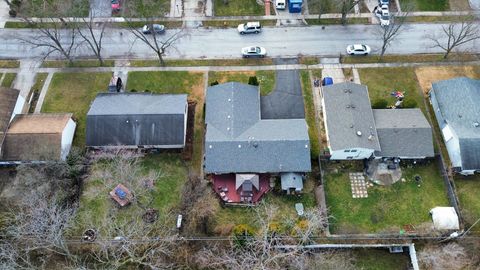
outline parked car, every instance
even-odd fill
[[[378,3],[379,1],[379,5],[389,5],[389,0],[379,0]]]
[[[241,51],[243,58],[255,57],[259,57],[262,58],[266,56],[266,49],[262,47],[256,46],[250,46],[248,47],[243,47]]]
[[[286,0],[276,0],[275,3],[275,8],[277,9],[284,10],[286,7]]]
[[[119,12],[120,10],[120,1],[118,0],[111,0],[111,4],[112,12]]]
[[[151,34],[153,28],[153,31],[157,34],[163,34],[165,32],[165,28],[164,25],[154,24],[150,25],[144,25],[142,29],[143,34]]]
[[[237,29],[240,34],[257,33],[257,34],[261,32],[261,28],[260,22],[246,22],[248,23],[238,25]]]
[[[347,46],[346,50],[347,54],[352,55],[367,55],[371,52],[371,48],[369,46],[361,44],[353,44],[355,45],[351,45]]]
[[[381,25],[384,26],[388,26],[390,23],[390,16],[389,12],[388,7],[387,5],[385,10],[385,5],[381,7],[376,7],[374,10],[375,14],[379,19]]]

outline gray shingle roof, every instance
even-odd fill
[[[6,131],[15,107],[20,91],[15,89],[10,88],[0,87],[0,133],[2,133]]]
[[[373,112],[379,140],[381,148],[381,151],[375,153],[376,156],[387,157],[433,157],[434,153],[432,133],[432,130],[430,125],[420,109],[375,109]]]
[[[480,123],[480,80],[476,80],[465,77],[460,77],[454,79],[439,81],[432,84],[432,90],[436,99],[438,104],[439,112],[457,136],[459,140],[462,163],[463,170],[480,169],[480,126],[475,127],[475,123]]]
[[[185,109],[185,105],[187,101],[187,94],[179,94],[173,95],[167,94],[137,93],[99,93],[91,106],[87,115],[123,115],[134,114],[138,115],[147,114],[183,114]]]
[[[260,120],[260,98],[258,88],[240,83],[227,83],[207,88],[206,117],[207,130],[205,144],[205,172],[210,173],[276,172],[306,172],[311,170],[310,157],[310,146],[306,122],[305,119]]]
[[[325,110],[329,141],[331,150],[337,150],[353,148],[365,148],[379,151],[380,147],[368,93],[367,87],[363,85],[347,82],[343,83],[339,83],[323,87],[323,93],[325,105]],[[357,135],[359,131],[361,135]]]
[[[92,104],[89,112],[87,116],[86,135],[86,142],[87,146],[97,147],[112,146],[135,146],[158,147],[180,146],[184,145],[186,129],[185,128],[187,99],[187,95],[164,95],[145,93],[103,93],[98,95]]]

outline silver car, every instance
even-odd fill
[[[142,29],[143,34],[151,34],[153,28],[153,31],[157,34],[163,34],[165,31],[165,27],[166,26],[157,24],[153,24],[151,25],[144,25]]]
[[[266,49],[262,47],[256,46],[250,46],[248,47],[243,47],[241,51],[243,58],[255,57],[259,57],[262,58],[266,56]]]

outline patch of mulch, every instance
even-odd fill
[[[186,141],[185,146],[182,152],[182,158],[187,161],[189,161],[192,159],[193,151],[194,132],[195,118],[195,109],[197,104],[196,101],[188,101],[188,109],[187,124],[186,137]]]

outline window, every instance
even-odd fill
[[[344,150],[345,153],[350,152],[350,150]]]
[[[353,157],[351,156],[347,156],[346,159],[353,159]]]
[[[357,150],[352,150],[349,152],[357,152]]]

